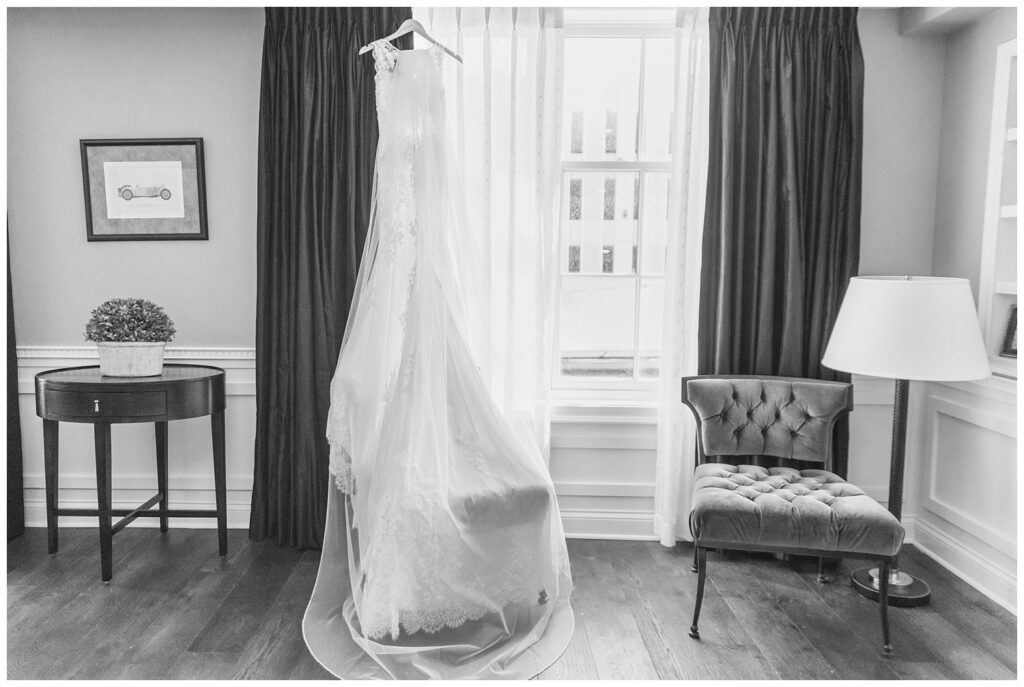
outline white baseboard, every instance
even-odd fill
[[[630,540],[658,540],[653,531],[653,513],[640,512],[588,511],[568,509],[562,509],[561,517],[566,538],[587,539]]]
[[[1011,612],[1016,614],[1017,579],[1015,571],[1005,569],[988,559],[980,552],[957,540],[925,520],[919,519],[915,524],[916,541],[915,547],[933,559],[949,571]]]

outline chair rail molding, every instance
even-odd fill
[[[201,347],[181,347],[167,346],[165,356],[170,359],[207,360],[255,360],[255,348]],[[98,354],[94,344],[83,346],[17,346],[17,359],[98,359]]]

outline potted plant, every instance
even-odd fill
[[[172,321],[162,307],[148,300],[135,298],[116,298],[107,301],[92,311],[91,317],[86,326],[85,339],[96,343],[99,354],[101,375],[131,377],[160,375],[162,371],[165,345],[173,339],[176,332]]]

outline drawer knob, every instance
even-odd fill
[[[97,399],[95,400],[94,401],[94,411],[98,413],[99,412],[100,412],[99,400]]]

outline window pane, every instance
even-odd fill
[[[674,73],[675,49],[674,40],[670,38],[646,38],[644,66],[644,126],[642,160],[668,160],[671,154],[670,142],[672,117],[674,105]]]
[[[563,224],[561,231],[561,262],[564,270],[586,274],[631,274],[635,272],[633,252],[637,244],[638,221],[634,217],[638,172],[570,172],[564,176],[565,192],[570,207],[562,212]],[[570,254],[571,246],[577,246],[575,258]]]
[[[559,335],[560,367],[562,376],[577,377],[632,377],[635,309],[635,279],[628,277],[563,277],[561,286]]]
[[[617,148],[617,111],[608,109],[606,117],[605,140],[605,153],[615,153]]]
[[[615,189],[616,180],[614,176],[606,176],[604,182],[604,201],[603,205],[604,211],[603,219],[608,220],[614,220],[616,216],[615,197]]]
[[[669,173],[651,172],[644,175],[643,194],[643,252],[641,269],[644,275],[663,275],[665,270],[668,230],[669,196]]]
[[[660,355],[663,326],[664,278],[654,278],[652,279],[643,279],[641,283],[639,325],[638,347],[639,359],[639,378],[650,378],[657,377],[659,373]]]
[[[569,216],[569,220],[581,220],[582,182],[581,178],[572,178],[570,181]]]
[[[640,62],[641,38],[568,38],[566,42],[566,52],[564,88],[564,108],[566,120],[563,127],[566,138],[563,148],[567,159],[606,160],[635,160],[637,147],[637,119],[639,106]]]

